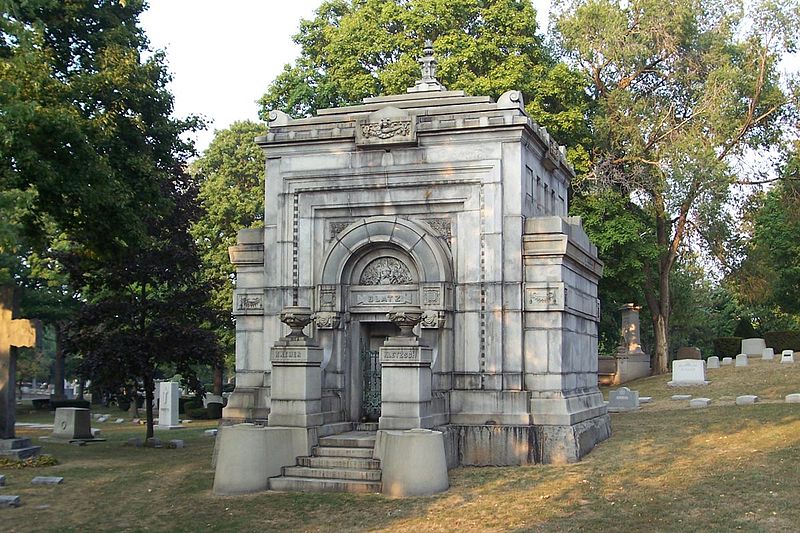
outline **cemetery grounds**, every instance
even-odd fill
[[[729,366],[707,371],[708,386],[668,388],[669,375],[646,378],[625,384],[654,400],[636,412],[612,414],[613,436],[577,464],[492,468],[459,468],[450,471],[451,490],[432,497],[390,499],[382,495],[270,493],[220,498],[211,494],[214,473],[211,464],[214,439],[203,434],[217,423],[195,420],[184,429],[156,432],[161,440],[184,439],[185,449],[126,447],[129,437],[144,437],[144,426],[132,424],[124,413],[109,409],[96,411],[127,418],[124,424],[92,423],[109,440],[80,447],[39,440],[49,430],[18,427],[18,436],[29,436],[60,461],[56,466],[17,468],[0,466],[7,483],[0,494],[22,496],[22,507],[0,509],[0,531],[60,531],[454,531],[729,531],[800,532],[800,404],[784,404],[784,395],[800,391],[800,364],[787,365],[756,359],[743,369]],[[669,400],[673,393],[712,398],[711,407],[691,410],[687,401]],[[53,423],[52,412],[19,412],[18,422]],[[34,476],[64,476],[64,484],[47,486],[29,484]],[[752,406],[735,406],[735,397],[746,394],[757,394],[762,401]]]

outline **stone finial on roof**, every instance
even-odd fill
[[[434,52],[432,40],[428,39],[424,42],[423,56],[418,59],[421,70],[421,79],[416,81],[414,86],[407,89],[408,93],[428,91],[443,91],[447,89],[436,79],[436,71],[438,63],[433,54]]]

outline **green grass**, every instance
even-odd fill
[[[97,424],[109,441],[81,447],[44,442],[45,451],[58,457],[58,466],[18,470],[0,468],[8,483],[0,493],[21,495],[24,504],[18,509],[0,509],[0,530],[7,531],[303,531],[644,531],[648,532],[735,531],[794,532],[800,530],[800,404],[783,404],[783,395],[800,391],[800,366],[757,361],[746,369],[727,367],[709,372],[710,386],[675,389],[666,386],[669,376],[647,378],[628,385],[655,400],[638,412],[612,415],[613,436],[579,463],[570,465],[493,468],[461,468],[450,471],[451,489],[443,494],[425,498],[393,499],[375,495],[262,493],[248,496],[216,497],[211,494],[213,472],[210,463],[214,440],[201,434],[214,422],[195,422],[187,429],[158,433],[162,439],[183,438],[188,444],[186,449],[151,449],[122,446],[130,436],[144,436],[144,426]],[[669,401],[670,395],[685,392],[713,399],[710,409],[689,409],[687,401]],[[30,479],[37,475],[64,475],[63,486],[30,486]],[[763,401],[753,406],[734,406],[735,395],[758,394]],[[36,438],[48,431],[23,430],[18,433]]]

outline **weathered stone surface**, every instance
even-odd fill
[[[38,485],[47,485],[62,484],[64,480],[64,477],[52,476],[36,476],[31,480],[31,484]]]
[[[90,410],[85,408],[56,408],[53,431],[51,437],[59,439],[92,439]]]
[[[644,404],[651,403],[653,399],[649,396],[640,396],[639,399],[640,404]]]
[[[707,369],[716,369],[720,368],[720,360],[718,356],[711,356],[707,359],[706,363],[707,365]]]
[[[781,363],[782,364],[790,364],[794,363],[794,352],[791,350],[785,350],[782,352]]]
[[[620,388],[609,392],[609,402],[607,407],[610,412],[615,412],[630,411],[639,409],[639,391],[633,391],[626,387],[622,387]]]
[[[774,358],[774,349],[768,347],[763,349],[762,354],[762,359],[765,360],[773,360]]]
[[[741,395],[736,398],[736,405],[751,405],[759,401],[759,397],[755,395]]]
[[[750,356],[760,357],[763,353],[763,351],[766,347],[765,340],[762,338],[751,338],[749,339],[743,339],[741,345],[741,353]]]
[[[179,416],[179,402],[180,394],[178,382],[161,382],[159,388],[158,428],[159,429],[176,429],[181,428]]]
[[[0,495],[0,507],[20,507],[21,503],[20,497],[15,495]]]
[[[733,365],[733,358],[731,357],[724,357],[721,362],[721,364],[722,366]]]
[[[703,360],[676,360],[672,362],[672,380],[667,384],[670,386],[684,386],[707,385],[709,382],[705,380],[705,366]]]
[[[709,406],[712,400],[708,398],[695,398],[691,399],[689,403],[691,408],[704,408]]]
[[[395,497],[429,495],[447,490],[449,484],[443,436],[441,432],[422,429],[412,429],[405,431],[379,431],[377,441],[375,455],[381,461],[383,493]]]
[[[735,366],[737,367],[741,367],[748,366],[748,355],[743,353],[737,355],[735,361]]]
[[[185,447],[185,443],[184,440],[180,439],[173,439],[169,441],[168,447],[174,449],[180,449]]]
[[[787,395],[785,398],[786,403],[800,403],[800,393],[794,393]]]
[[[692,395],[686,394],[675,394],[677,395],[672,395],[671,398],[673,400],[688,400],[692,399]]]

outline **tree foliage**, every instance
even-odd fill
[[[401,94],[419,78],[417,59],[422,53],[424,39],[433,39],[439,65],[438,78],[448,89],[463,90],[468,94],[498,97],[507,90],[516,89],[523,93],[529,115],[552,133],[562,143],[571,147],[570,157],[576,168],[586,168],[585,146],[590,142],[585,120],[588,102],[579,75],[556,60],[536,33],[536,12],[529,0],[339,0],[327,0],[319,7],[313,20],[303,20],[293,40],[302,47],[300,57],[291,65],[287,65],[260,100],[262,120],[274,108],[296,116],[307,116],[319,109],[358,103],[365,97],[387,94]]]
[[[230,315],[233,298],[233,283],[235,272],[228,255],[228,247],[235,245],[238,229],[263,227],[264,205],[264,178],[265,160],[263,152],[254,142],[254,138],[267,132],[265,125],[249,121],[234,122],[228,129],[216,132],[213,140],[202,156],[192,164],[190,171],[200,183],[199,201],[202,208],[202,216],[193,224],[191,231],[196,241],[202,262],[202,280],[211,290],[211,304],[220,316],[215,329],[230,363],[233,355],[233,326]]]
[[[654,0],[578,0],[562,2],[556,22],[559,44],[572,63],[582,71],[596,106],[591,120],[594,137],[590,182],[622,191],[648,216],[650,231],[644,235],[658,251],[657,261],[643,263],[643,292],[652,316],[656,340],[654,370],[667,371],[671,312],[670,275],[681,256],[687,253],[686,241],[693,233],[713,242],[725,235],[730,223],[725,208],[733,183],[737,180],[735,164],[749,150],[766,150],[783,140],[782,127],[796,115],[796,95],[784,86],[777,65],[784,53],[793,48],[798,18],[798,5],[788,2],[764,2],[746,14],[740,4],[720,1],[679,0],[667,3]]]

